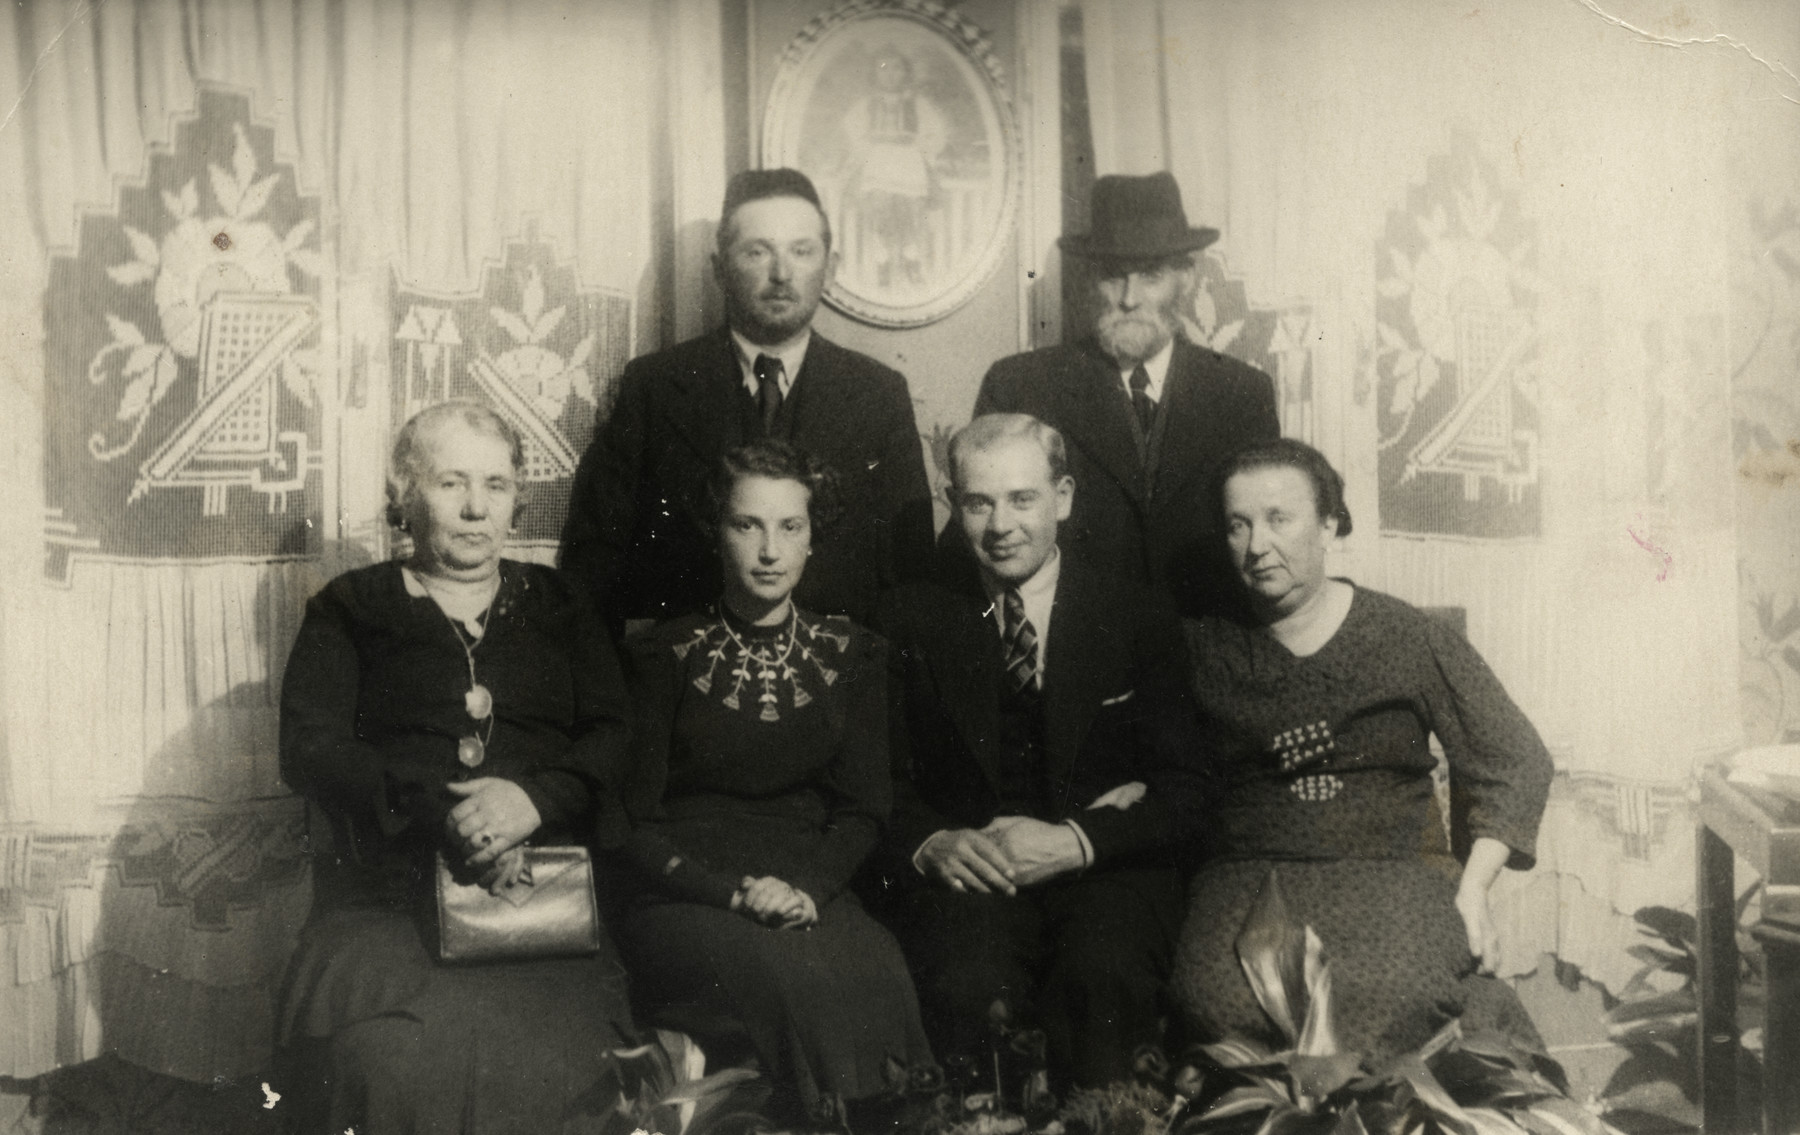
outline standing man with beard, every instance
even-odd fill
[[[870,622],[881,590],[929,571],[933,530],[929,486],[908,387],[902,374],[823,338],[811,326],[835,263],[829,224],[810,179],[792,168],[740,172],[727,187],[712,268],[725,300],[727,327],[631,362],[624,371],[616,406],[580,462],[563,536],[561,566],[584,582],[610,620],[664,619],[700,609],[717,597],[721,578],[716,543],[705,532],[706,484],[722,453],[760,437],[777,437],[826,462],[839,476],[843,514],[830,538],[817,543],[795,600],[810,610]]]
[[[1219,237],[1215,228],[1189,228],[1174,176],[1160,172],[1142,177],[1102,176],[1093,189],[1091,231],[1062,238],[1062,251],[1091,265],[1098,311],[1094,336],[1077,343],[1014,355],[993,364],[982,384],[973,413],[1027,413],[1057,428],[1068,442],[1070,469],[1079,490],[1062,540],[1108,578],[1147,586],[1188,616],[1213,612],[1236,594],[1204,496],[1208,480],[1225,456],[1244,444],[1280,436],[1274,388],[1271,378],[1247,364],[1190,343],[1180,329],[1198,282],[1193,256]]]

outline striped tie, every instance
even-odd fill
[[[1026,615],[1022,598],[1016,588],[1007,588],[1004,594],[1003,605],[1004,628],[1003,637],[1006,650],[1006,669],[1015,695],[1035,692],[1037,665],[1036,652],[1038,635]]]

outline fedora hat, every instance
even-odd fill
[[[1096,180],[1091,197],[1091,227],[1088,233],[1064,235],[1058,243],[1066,254],[1089,259],[1147,260],[1199,250],[1218,240],[1218,229],[1188,226],[1177,182],[1169,172],[1161,171],[1145,176],[1106,175]]]

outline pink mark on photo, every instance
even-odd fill
[[[1634,528],[1628,525],[1625,530],[1639,546],[1661,559],[1661,564],[1656,577],[1658,582],[1666,581],[1673,559],[1672,554],[1641,534]]]

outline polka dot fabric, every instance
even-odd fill
[[[1358,588],[1343,625],[1323,648],[1306,658],[1293,655],[1262,628],[1213,617],[1187,623],[1196,693],[1213,756],[1228,787],[1213,820],[1219,856],[1198,872],[1191,886],[1188,917],[1172,984],[1180,1007],[1202,1037],[1248,1036],[1274,1043],[1236,957],[1234,941],[1270,870],[1277,870],[1290,907],[1319,934],[1333,965],[1341,1041],[1378,1059],[1408,1051],[1473,1003],[1488,1022],[1533,1040],[1529,1022],[1506,986],[1469,993],[1474,969],[1463,925],[1453,905],[1459,855],[1475,837],[1496,838],[1512,848],[1511,867],[1528,868],[1552,769],[1540,737],[1472,647],[1453,630],[1395,598]],[[1429,736],[1435,732],[1445,750],[1451,774],[1451,841],[1432,788]]]

